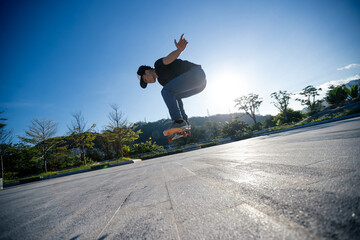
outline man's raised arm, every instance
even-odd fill
[[[184,51],[188,43],[184,37],[183,39],[184,34],[182,34],[178,43],[175,38],[174,42],[177,49],[172,52],[167,56],[163,58],[163,61],[164,65],[167,65],[171,63],[178,58],[180,54]]]

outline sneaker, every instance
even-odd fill
[[[180,121],[174,121],[171,126],[171,128],[181,128],[185,129],[189,127],[188,126],[187,122],[183,120],[178,120]]]

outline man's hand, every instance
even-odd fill
[[[179,42],[176,41],[176,38],[174,41],[176,48],[182,52],[183,51],[184,51],[188,43],[186,39],[182,37],[185,35],[183,34],[185,33],[183,33],[180,38]]]
[[[183,39],[184,34],[182,34],[178,43],[175,38],[174,42],[177,49],[172,52],[167,56],[163,58],[163,61],[164,65],[167,65],[171,63],[178,58],[180,54],[184,51],[188,43],[184,37]]]

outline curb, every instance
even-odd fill
[[[13,183],[5,184],[4,183],[3,188],[8,187],[30,183],[50,179],[67,176],[71,175],[76,174],[93,171],[104,169],[104,167],[96,169],[89,168],[91,169],[77,170],[79,171],[77,171],[59,174],[45,177],[37,177],[30,180],[32,181],[21,181]],[[128,161],[113,164],[109,164],[105,165],[107,166],[106,168],[114,167],[124,165],[141,162],[143,160],[139,159],[136,159]]]

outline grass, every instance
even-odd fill
[[[202,148],[204,148],[214,146],[218,144],[218,142],[217,141],[214,141],[205,143],[198,145]]]
[[[343,112],[335,114],[331,114],[318,117],[317,119],[313,119],[313,120],[309,122],[305,122],[290,124],[286,124],[269,129],[267,132],[270,132],[285,129],[298,126],[306,125],[312,123],[318,122],[330,119],[341,117],[351,115],[357,113],[359,113],[359,109],[354,109],[356,110],[346,110]]]
[[[155,152],[155,153],[153,152],[140,154],[136,155],[138,157],[142,159],[142,160],[146,160],[159,157],[170,155],[183,152],[183,149],[176,149],[176,150],[160,152]]]
[[[3,184],[17,183],[18,182],[21,180],[27,180],[35,178],[41,178],[48,177],[56,175],[61,174],[78,171],[83,170],[91,169],[91,167],[96,166],[100,164],[104,164],[105,163],[110,165],[112,164],[129,161],[133,159],[130,158],[121,158],[116,160],[110,161],[106,161],[99,163],[93,163],[76,167],[72,168],[54,171],[48,171],[48,172],[30,176],[26,177],[9,180],[4,179],[3,182]]]

